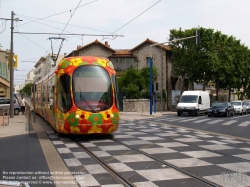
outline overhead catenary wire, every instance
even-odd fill
[[[162,0],[160,0],[158,1],[144,11],[134,18],[119,28],[113,32],[111,33],[113,34],[124,27],[137,18],[146,12],[150,9],[161,1]]]
[[[59,38],[57,39],[61,39],[61,44],[58,50],[58,52],[56,56],[57,57],[54,57],[53,50],[54,45],[58,42],[56,40],[55,42],[52,46],[52,41],[53,37],[51,40],[52,57],[54,62],[56,63],[57,60],[61,49],[63,44],[64,38]],[[71,19],[75,12],[78,8],[80,4],[82,1],[83,0],[80,0],[77,6],[74,10],[73,14],[70,15],[70,17],[64,28],[59,36],[62,34],[63,34],[63,33]],[[71,13],[71,9],[70,12]]]
[[[111,32],[100,30],[86,27],[70,24],[68,24],[68,26],[77,27],[77,28],[81,28],[89,30],[101,32],[106,33],[110,33],[111,35]],[[41,21],[45,21],[59,24],[66,24],[61,22],[56,21],[48,20],[44,19]],[[28,16],[22,15],[20,15],[21,17],[31,20],[31,18],[38,19],[38,18]],[[42,23],[38,21],[36,21],[37,23],[45,25],[49,27],[55,28],[59,30],[62,30],[53,26],[51,26],[47,24]]]
[[[65,35],[80,36],[112,36],[116,37],[120,36],[118,37],[122,37],[125,35],[112,35],[98,34],[73,34],[75,33],[69,34],[54,33],[38,33],[24,32],[15,32],[13,33],[20,34],[27,34],[42,35]]]
[[[80,1],[77,6],[74,10],[73,15],[72,13],[71,15],[63,30],[62,31],[62,35],[63,33],[71,19],[75,12],[78,8],[82,0],[80,0]],[[71,11],[69,12],[71,13]]]
[[[55,14],[42,18],[38,18],[37,20],[31,21],[27,23],[20,24],[19,27],[23,25],[38,21],[38,20],[42,20],[47,18],[59,15],[65,13],[69,12],[76,9],[75,7],[74,9],[72,9],[65,11]],[[84,4],[80,6],[77,7],[80,8],[84,6],[88,5],[94,2],[98,1],[99,0],[95,0],[93,1],[92,1],[88,3]]]
[[[159,0],[141,13],[131,20],[122,26],[117,29],[109,35],[101,35],[85,34],[71,34],[67,35],[62,33],[64,32],[68,32],[64,30],[66,29],[65,28],[70,25],[69,23],[73,15],[74,14],[71,14],[69,19],[62,32],[61,35],[68,36],[76,37],[79,36],[82,38],[84,36],[100,36],[104,37],[109,36],[114,37],[121,36],[123,35],[111,35],[114,33],[115,33],[126,26],[127,25],[133,21],[146,12],[162,0]],[[47,18],[58,15],[63,13],[70,12],[74,10],[74,12],[79,8],[85,6],[89,4],[98,1],[97,0],[93,1],[92,1],[83,5],[80,5],[80,2],[76,8],[72,9],[59,13],[49,16],[42,18],[37,19],[30,22],[29,23],[38,21],[39,20],[45,20]],[[50,51],[43,48],[46,52],[46,54]],[[24,24],[20,24],[17,26],[21,27],[20,26],[24,25]],[[100,31],[103,32],[107,32],[105,31]],[[64,23],[59,23],[62,24]],[[98,31],[100,30],[95,30]],[[59,33],[58,35],[60,36]],[[26,24],[28,23],[24,23]],[[110,33],[109,31],[108,33]],[[19,34],[21,34],[20,32]]]
[[[145,10],[134,18],[119,28],[110,34],[113,34],[121,29],[127,25],[140,16],[146,12],[161,1],[162,0],[160,0],[158,1]],[[104,38],[102,40],[106,39],[108,38]]]

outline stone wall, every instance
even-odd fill
[[[77,55],[84,56],[84,55],[89,56],[94,56],[107,58],[112,55],[112,52],[97,44],[96,45],[92,45],[88,47],[83,49],[84,50],[79,51]]]
[[[149,112],[150,108],[149,107],[149,99],[123,99],[123,112],[140,112],[142,113]],[[157,100],[156,107],[156,111],[159,112],[161,111],[161,104],[160,100]],[[164,110],[165,102],[163,102],[163,112]],[[154,104],[152,107],[152,111],[154,111]]]

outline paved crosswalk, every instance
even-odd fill
[[[219,124],[225,126],[235,125],[241,127],[245,127],[250,126],[250,118],[247,118],[247,120],[242,122],[241,118],[246,117],[244,116],[238,116],[230,117],[230,119],[225,117],[220,117],[219,119],[207,117],[208,116],[203,116],[195,117],[197,116],[192,117],[188,116],[187,117],[171,116],[164,115],[160,117],[153,119],[156,122],[175,122],[184,123],[201,124]]]

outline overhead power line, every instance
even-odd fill
[[[124,37],[124,35],[113,35],[115,34],[105,35],[91,34],[73,34],[75,33],[69,34],[54,33],[39,33],[25,32],[15,32],[13,33],[20,34],[37,34],[52,35],[66,35],[81,36],[107,36],[120,37]]]
[[[64,13],[69,12],[76,9],[75,7],[74,9],[72,9],[62,12],[55,14],[42,18],[37,19],[29,22],[27,23],[22,24],[18,25],[20,26],[34,22],[39,21],[37,20],[42,20],[47,18],[59,15]],[[99,0],[96,0],[92,1],[88,3],[82,5],[77,8],[79,8],[90,4],[96,1],[97,1]]]
[[[113,32],[111,33],[113,34],[124,27],[137,18],[143,14],[157,4],[162,0],[160,0],[154,4],[144,11],[134,18],[119,28]]]
[[[104,31],[102,30],[94,29],[86,27],[76,25],[70,24],[67,25],[70,26],[80,28],[86,29],[90,30],[95,31],[106,33],[112,33],[110,32]],[[43,21],[44,21],[60,24],[66,24],[61,22],[49,20],[43,19]],[[39,19],[38,18],[22,15],[18,15],[20,16],[27,19],[31,20],[31,18],[35,19]],[[62,30],[53,26],[48,25],[40,22],[36,21],[37,23],[45,25],[49,27],[56,28],[54,29]]]
[[[72,13],[71,15],[63,30],[62,29],[62,33],[63,33],[71,19],[75,12],[79,7],[80,4],[82,0],[80,0],[80,1],[77,6],[74,10],[73,15]],[[69,12],[71,13],[71,11]]]

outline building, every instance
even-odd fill
[[[183,80],[178,77],[174,75],[173,67],[173,63],[171,58],[171,54],[170,47],[166,45],[156,45],[151,47],[151,45],[158,44],[154,40],[147,39],[138,45],[131,49],[115,49],[111,48],[107,41],[104,43],[102,43],[97,40],[86,45],[82,46],[77,46],[77,49],[68,54],[67,57],[74,56],[80,56],[84,55],[95,56],[99,56],[107,58],[111,60],[113,64],[118,76],[120,72],[124,71],[132,66],[138,69],[149,66],[150,58],[150,50],[152,55],[153,61],[153,65],[157,68],[158,74],[156,81],[159,85],[158,95],[161,95],[161,91],[165,92],[166,98],[162,98],[167,101],[161,108],[163,110],[172,110],[174,107],[171,102],[172,102],[171,93],[172,89],[184,89],[189,88],[189,84],[187,83],[183,85]],[[160,109],[160,103],[161,102],[157,102],[158,110]]]
[[[8,58],[10,54],[8,51],[6,51],[0,50],[0,97],[10,97],[10,72],[8,68]]]
[[[25,80],[25,85],[29,83],[33,83],[33,80],[35,76],[34,71],[36,70],[33,69],[30,71],[29,72],[27,75],[27,76]]]
[[[57,58],[56,64],[54,62],[51,57],[51,54],[49,54],[45,57],[41,57],[35,65],[34,68],[35,68],[34,71],[34,75],[33,82],[36,82],[40,80],[51,71],[53,67],[61,61],[64,57],[66,55],[58,55],[58,60]]]

